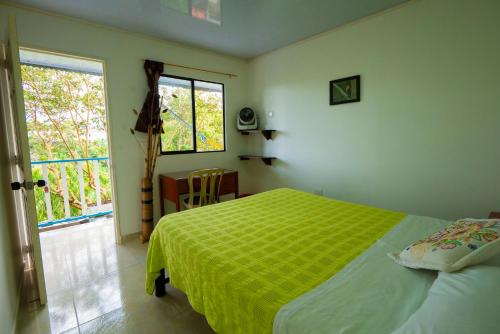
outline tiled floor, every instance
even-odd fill
[[[204,317],[193,310],[182,292],[167,286],[168,295],[160,299],[146,294],[144,287],[145,281],[145,264],[147,244],[143,245],[138,240],[131,240],[117,246],[114,241],[113,223],[111,219],[103,219],[95,222],[43,233],[41,239],[44,262],[44,269],[48,294],[48,303],[44,308],[30,312],[24,311],[20,314],[18,326],[20,333],[207,333],[213,333],[207,323]]]

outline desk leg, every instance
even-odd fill
[[[159,179],[159,194],[160,208],[161,216],[162,218],[165,214],[164,204],[163,193],[163,183],[161,177]]]
[[[239,197],[239,185],[238,174],[236,174],[235,181],[235,199],[238,199]]]
[[[175,204],[176,206],[176,212],[179,212],[180,210],[180,203],[179,196],[177,195]]]

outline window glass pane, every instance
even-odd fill
[[[195,81],[195,103],[196,127],[197,133],[196,137],[197,143],[197,152],[216,151],[220,151],[224,150],[224,130],[223,85],[220,84]]]
[[[173,78],[161,77],[159,81],[159,90],[162,100],[162,110],[168,108],[167,112],[162,112],[163,126],[164,132],[161,136],[162,151],[165,152],[194,150],[193,135],[193,123],[191,85],[191,81]]]
[[[191,5],[191,15],[196,18],[220,25],[221,23],[221,5],[220,0],[192,0]]]
[[[190,15],[195,18],[213,23],[221,26],[222,21],[221,10],[221,0],[158,0],[161,5],[161,10],[167,12],[171,9],[175,10],[182,13]],[[152,1],[150,0],[142,0],[145,1]]]

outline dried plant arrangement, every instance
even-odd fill
[[[144,163],[145,165],[143,178],[152,178],[155,170],[157,159],[160,155],[161,146],[160,142],[162,129],[161,128],[161,121],[160,124],[152,124],[148,125],[148,129],[145,138],[139,138],[137,131],[130,127],[130,132],[134,137],[144,155]],[[132,111],[134,115],[138,116],[139,114],[135,108]],[[140,121],[139,117],[137,121]]]
[[[141,182],[142,227],[141,240],[143,243],[149,240],[154,227],[153,214],[153,185],[152,180],[157,162],[161,149],[162,120],[160,114],[160,109],[162,105],[158,89],[158,82],[163,70],[163,63],[146,60],[144,64],[144,68],[147,76],[149,90],[140,112],[134,109],[133,112],[137,117],[135,128],[129,130],[136,140],[144,155],[144,173]],[[142,132],[144,135],[137,134]]]

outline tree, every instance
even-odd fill
[[[72,159],[102,156],[107,156],[104,85],[102,76],[52,68],[23,65],[21,68],[31,157],[33,161]],[[56,219],[64,217],[63,195],[60,169],[58,164],[48,164],[49,180],[53,214]],[[67,175],[69,200],[72,216],[81,215],[80,191],[76,164],[68,164],[66,169]],[[96,184],[91,163],[87,162],[83,164],[84,188],[87,205],[93,205],[96,201],[95,194]],[[106,164],[100,163],[99,170],[102,202],[109,202],[111,198],[109,171]],[[38,189],[35,194],[39,221],[47,219],[43,191]],[[38,179],[42,178],[41,168],[36,166],[33,170],[33,178]]]

